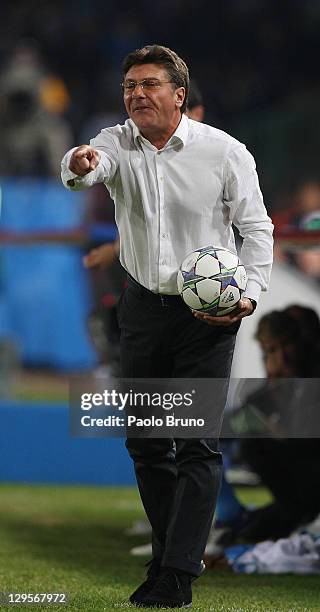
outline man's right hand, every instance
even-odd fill
[[[78,176],[84,176],[94,170],[95,170],[99,163],[100,159],[100,153],[96,150],[88,145],[82,145],[75,149],[71,156],[69,165],[69,169]]]

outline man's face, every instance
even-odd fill
[[[160,65],[149,63],[151,64],[135,65],[129,69],[124,78],[124,83],[133,82],[139,82],[147,79],[159,85],[154,88],[142,88],[139,84],[132,90],[127,91],[124,88],[124,102],[128,115],[134,122],[142,133],[151,131],[165,131],[176,125],[180,120],[181,116],[180,109],[184,99],[184,87],[176,88],[174,84],[170,82],[170,78],[166,70]]]

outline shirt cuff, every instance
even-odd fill
[[[89,187],[93,184],[97,182],[103,182],[104,172],[104,167],[102,161],[102,153],[100,156],[100,160],[97,166],[94,171],[88,173],[83,176],[80,176],[76,174],[69,169],[70,160],[73,153],[77,147],[73,147],[64,157],[61,164],[61,175],[62,181],[65,187],[72,190],[80,190]]]
[[[247,283],[247,286],[245,291],[242,297],[246,297],[254,299],[258,304],[259,299],[262,289],[259,283],[253,279],[249,279]]]
[[[62,168],[63,174],[65,181],[67,181],[71,179],[79,179],[83,178],[73,172],[69,169],[69,165],[71,157],[73,153],[76,149],[78,147],[74,147],[67,153],[62,162]]]

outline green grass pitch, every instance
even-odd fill
[[[66,592],[69,596],[68,605],[24,605],[0,606],[1,610],[20,610],[84,611],[89,612],[135,610],[127,601],[128,596],[144,577],[144,561],[130,556],[129,551],[131,546],[146,543],[146,538],[128,538],[124,533],[124,529],[143,515],[137,492],[134,488],[123,488],[63,486],[0,485],[0,591],[29,592]],[[316,576],[254,576],[236,575],[226,570],[209,570],[194,586],[193,612],[295,612],[320,611],[320,579]],[[239,491],[242,500],[254,503],[265,503],[268,498],[266,492],[261,489],[243,489]]]

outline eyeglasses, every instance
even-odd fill
[[[147,78],[140,81],[128,80],[121,83],[122,88],[125,93],[132,93],[137,86],[141,86],[142,89],[148,91],[154,91],[160,88],[164,84],[168,83],[172,83],[174,81],[160,81],[156,79]]]

